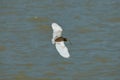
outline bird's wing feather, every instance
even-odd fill
[[[63,29],[60,27],[62,26],[60,26],[56,23],[52,23],[52,25],[51,25],[53,30],[53,34],[52,43],[54,44],[55,43],[54,40],[59,37],[61,37]]]
[[[60,42],[56,42],[55,47],[56,45],[56,48],[60,55],[65,58],[69,58],[70,56],[69,52],[67,47],[65,46],[64,41]]]
[[[54,32],[60,31],[64,31],[63,30],[60,25],[59,25],[56,23],[52,23],[52,25],[51,25]]]

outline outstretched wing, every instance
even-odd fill
[[[59,37],[61,37],[63,29],[60,27],[62,26],[60,26],[56,23],[52,23],[52,26],[51,24],[53,31],[53,35],[52,42],[54,45],[55,41],[54,40]]]
[[[56,48],[60,55],[65,58],[69,58],[70,56],[69,52],[67,47],[65,46],[64,41],[60,42],[56,42],[55,47],[56,45]]]

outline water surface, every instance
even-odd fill
[[[0,80],[120,80],[120,36],[120,1],[118,0],[60,0],[1,0],[0,3]],[[71,58],[67,59],[62,58],[58,53],[55,48],[51,43],[52,31],[51,26],[50,26],[52,22],[57,22],[63,27],[64,31],[64,36],[71,40],[72,44],[71,46],[68,41],[66,44],[70,50]]]

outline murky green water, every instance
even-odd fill
[[[120,0],[1,0],[0,3],[0,80],[120,80],[120,36]],[[67,59],[62,58],[58,53],[55,48],[51,43],[52,34],[51,23],[56,22],[63,26],[64,31],[63,35],[71,40],[72,44],[71,46],[68,42],[66,44],[70,50],[71,58]]]

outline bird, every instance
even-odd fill
[[[51,42],[52,40],[52,44],[54,44],[58,52],[61,56],[65,58],[69,58],[70,56],[68,48],[65,46],[64,42],[68,41],[66,37],[65,39],[62,35],[62,32],[63,30],[61,26],[56,23],[52,23],[51,26],[53,30],[53,36]]]

